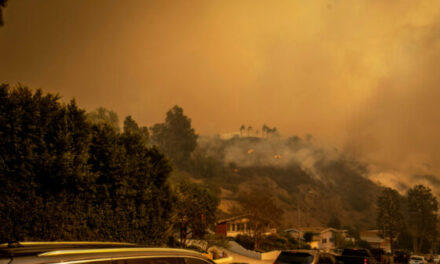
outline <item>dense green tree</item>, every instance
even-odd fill
[[[40,90],[33,92],[25,87],[10,88],[6,85],[0,85],[0,187],[0,216],[3,220],[0,229],[1,240],[95,240],[128,241],[149,244],[162,244],[167,232],[171,230],[174,196],[167,181],[171,168],[165,156],[155,148],[148,148],[139,134],[129,132],[119,133],[110,122],[89,122],[84,110],[80,109],[73,100],[68,104],[61,104],[57,95],[45,94]]]
[[[175,224],[180,233],[180,240],[184,246],[189,235],[190,235],[194,238],[204,238],[207,228],[213,225],[215,221],[215,215],[219,202],[218,198],[210,193],[208,190],[194,183],[184,181],[177,184],[175,190],[176,196],[177,196],[175,218]]]
[[[92,121],[94,123],[107,123],[110,125],[118,132],[120,131],[119,122],[119,118],[116,112],[107,109],[103,107],[100,107],[95,110],[87,114],[88,119]]]
[[[34,238],[50,238],[49,229],[50,218],[54,219],[59,211],[48,208],[52,201],[56,201],[66,193],[76,196],[87,186],[92,178],[88,170],[87,159],[87,151],[90,140],[88,133],[89,126],[86,120],[84,112],[77,107],[74,101],[67,105],[61,105],[58,101],[58,96],[48,94],[44,96],[40,89],[33,93],[26,87],[11,89],[6,85],[1,85],[0,90],[0,158],[0,200],[1,206],[0,215],[4,221],[0,232],[0,236],[7,240]],[[45,210],[54,212],[54,214],[44,214]],[[66,205],[60,202],[59,206]]]
[[[378,198],[377,203],[377,226],[382,236],[389,239],[391,248],[391,252],[394,252],[394,248],[395,240],[397,237],[403,226],[404,221],[403,216],[401,212],[400,205],[400,197],[399,193],[395,190],[391,188],[385,188],[382,193]]]
[[[127,134],[131,134],[131,135],[140,137],[141,140],[144,145],[147,146],[149,139],[149,135],[148,128],[143,126],[139,127],[137,123],[131,116],[127,116],[125,120],[124,121],[124,133]]]
[[[151,137],[154,144],[169,157],[173,164],[180,168],[187,169],[191,154],[197,146],[197,140],[198,136],[191,126],[191,119],[183,114],[183,109],[177,105],[167,112],[165,123],[155,124],[151,129],[152,133]]]
[[[420,253],[425,243],[432,241],[437,236],[437,219],[438,203],[436,197],[432,193],[430,188],[422,185],[417,185],[407,191],[407,197],[409,221],[409,227],[413,232],[413,252]]]
[[[112,127],[107,124],[99,124],[94,126],[93,143],[90,149],[90,163],[93,173],[97,175],[96,194],[98,202],[93,209],[102,212],[94,225],[103,230],[106,240],[113,240],[115,236],[125,241],[134,241],[147,244],[164,242],[165,234],[171,226],[171,220],[173,197],[167,179],[171,169],[165,157],[155,148],[146,148],[142,139],[137,134],[127,133],[117,134]]]
[[[409,251],[413,251],[413,238],[412,233],[406,225],[405,225],[399,233],[398,244],[397,243],[398,248],[403,249]]]

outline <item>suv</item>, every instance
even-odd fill
[[[285,250],[280,253],[278,257],[273,264],[336,264],[336,260],[334,256],[328,253],[320,252],[316,250]]]
[[[214,262],[199,253],[190,250],[163,248],[146,248],[138,247],[134,244],[124,243],[80,242],[55,242],[51,243],[41,242],[25,242],[21,243],[12,243],[0,245],[0,264],[49,264],[53,263],[74,264],[214,264]]]

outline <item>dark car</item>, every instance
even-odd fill
[[[372,254],[368,249],[344,249],[342,252],[341,256],[338,256],[337,259],[338,263],[343,264],[376,264],[377,262],[373,255]]]
[[[314,250],[285,250],[280,253],[278,257],[273,264],[335,264],[337,263],[335,258],[332,254],[321,252]]]

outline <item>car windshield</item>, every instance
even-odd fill
[[[282,263],[297,264],[305,264],[312,263],[314,259],[314,257],[312,254],[304,252],[282,252],[279,256],[276,262],[278,264]]]

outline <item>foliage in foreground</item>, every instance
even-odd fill
[[[167,160],[157,149],[146,147],[142,131],[138,132],[131,130],[120,133],[112,126],[106,123],[92,123],[88,121],[84,110],[80,109],[73,100],[68,104],[61,104],[57,95],[45,94],[40,90],[33,92],[24,86],[12,89],[5,85],[0,85],[0,187],[0,217],[2,221],[0,228],[0,236],[4,241],[17,240],[92,240],[127,241],[148,244],[162,244],[171,226],[171,216],[174,197],[167,182],[171,168]]]

